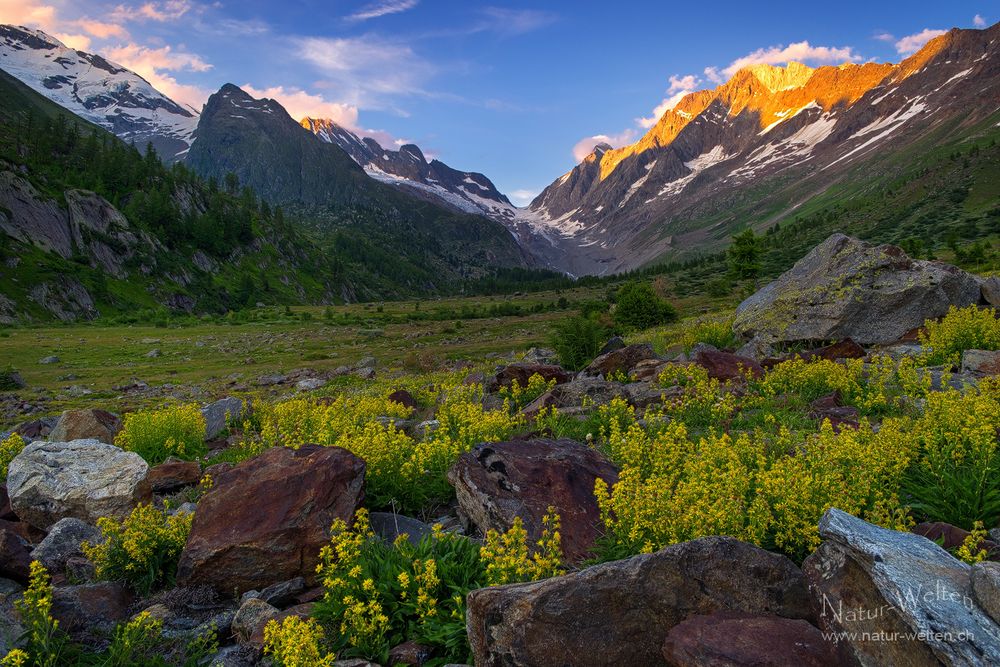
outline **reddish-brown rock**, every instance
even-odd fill
[[[799,355],[806,361],[812,361],[818,359],[823,359],[831,361],[835,361],[841,359],[852,359],[865,357],[867,353],[865,349],[850,338],[846,338],[836,343],[804,352]]]
[[[530,378],[534,375],[539,375],[547,382],[555,381],[557,385],[570,381],[573,377],[571,373],[556,365],[531,363],[514,363],[504,367],[488,382],[486,387],[487,391],[494,392],[503,387],[511,387],[515,382],[521,386],[527,386]]]
[[[593,360],[584,371],[585,375],[592,377],[602,377],[606,378],[622,374],[627,375],[642,362],[652,360],[660,360],[650,344],[633,344],[601,355]]]
[[[399,404],[410,409],[416,409],[418,406],[417,402],[410,392],[401,389],[393,392],[387,396],[388,400]]]
[[[663,646],[663,655],[670,667],[743,667],[749,665],[756,667],[836,667],[846,664],[839,656],[834,642],[824,640],[821,631],[805,620],[733,611],[721,611],[708,615],[692,616],[671,629]]]
[[[569,561],[576,562],[588,555],[601,529],[600,515],[594,494],[595,479],[601,478],[611,485],[618,481],[618,469],[599,452],[571,440],[534,439],[530,440],[481,444],[468,453],[462,455],[449,472],[449,480],[455,489],[461,513],[483,533],[490,529],[507,531],[516,517],[520,517],[531,541],[537,540],[544,528],[542,519],[551,505],[560,515],[563,552]]]
[[[82,439],[95,439],[108,444],[114,444],[115,437],[121,428],[121,420],[115,415],[107,411],[96,409],[74,409],[63,412],[57,425],[48,436],[49,440],[64,442]]]
[[[24,539],[12,530],[5,528],[0,528],[0,577],[11,579],[20,583],[27,583],[29,577],[31,560],[30,551]]]
[[[657,358],[655,359],[648,359],[641,361],[632,368],[630,377],[633,381],[642,382],[656,381],[666,366],[670,363]]]
[[[395,667],[401,666],[412,667],[420,667],[429,661],[433,656],[433,650],[429,647],[418,643],[414,641],[407,641],[392,648],[389,653],[389,664]]]
[[[304,445],[298,449],[276,447],[219,475],[212,489],[200,502],[178,569],[178,583],[182,585],[209,585],[225,595],[258,589],[299,576],[314,579],[320,549],[328,542],[330,526],[335,519],[351,520],[363,500],[364,462],[343,448]]]
[[[150,469],[147,479],[153,491],[157,493],[168,493],[184,487],[198,484],[202,475],[200,466],[197,462],[180,460],[172,458]]]
[[[51,614],[59,623],[60,629],[69,633],[71,637],[79,641],[91,642],[107,636],[117,624],[127,620],[130,616],[130,609],[135,600],[134,595],[120,582],[99,582],[90,584],[63,586],[57,586],[53,592]]]
[[[0,485],[0,520],[16,521],[17,518],[12,509],[6,487],[5,485]]]
[[[962,545],[971,532],[945,522],[925,522],[916,525],[910,530],[915,534],[925,537],[938,544],[943,548],[950,551],[956,549]],[[987,539],[981,541],[977,548],[986,550],[990,559],[995,560],[1000,559],[1000,544],[992,540]]]
[[[524,667],[547,665],[600,667],[663,665],[662,648],[669,630],[690,616],[729,610],[811,620],[813,615],[803,574],[789,559],[728,537],[708,537],[666,547],[662,551],[598,565],[570,574],[532,583],[500,586],[473,591],[468,596],[467,631],[477,667]]]
[[[708,371],[709,377],[723,381],[742,379],[748,374],[755,379],[763,376],[763,369],[757,361],[728,352],[708,349],[701,349],[694,355],[694,362]]]
[[[843,428],[859,429],[859,412],[855,407],[843,405],[841,394],[836,391],[828,395],[818,398],[811,403],[809,416],[814,419],[823,420],[829,420],[835,432],[840,432]]]

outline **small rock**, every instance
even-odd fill
[[[965,373],[973,373],[979,375],[995,375],[1000,374],[1000,351],[974,350],[967,350],[963,352],[961,360],[961,371]]]
[[[45,365],[56,364],[61,362],[61,359],[57,356],[53,355],[49,356],[43,358],[39,360],[38,364]]]
[[[440,428],[440,424],[439,420],[426,420],[417,424],[413,428],[413,437],[419,440],[424,439],[435,432]]]
[[[509,388],[515,384],[523,387],[527,386],[531,377],[537,374],[548,383],[554,380],[557,385],[572,380],[572,374],[559,366],[553,365],[529,363],[514,363],[503,367],[487,383],[485,387],[487,392],[495,392],[502,388]]]
[[[104,538],[99,528],[71,516],[60,520],[53,525],[48,534],[34,549],[31,553],[31,559],[40,561],[51,574],[65,572],[69,559],[75,556],[83,556],[81,545],[85,542],[96,544],[103,542]]]
[[[415,546],[420,542],[421,538],[432,533],[432,526],[416,519],[397,514],[385,512],[369,512],[370,525],[375,534],[387,543],[392,544],[399,535],[406,534],[409,542]]]
[[[608,378],[620,374],[627,376],[640,362],[648,360],[659,359],[650,344],[632,344],[600,355],[592,361],[582,373],[583,376],[593,378]]]
[[[153,349],[143,355],[147,358],[158,358],[162,356],[162,352],[158,349]]]
[[[832,361],[843,359],[851,359],[864,358],[867,353],[865,349],[850,338],[846,338],[836,343],[804,352],[799,355],[806,361],[821,359]]]
[[[258,594],[258,598],[279,609],[289,606],[295,601],[297,596],[301,594],[306,588],[306,583],[304,577],[297,577],[287,581],[274,584],[265,588]]]
[[[393,392],[387,397],[387,400],[401,405],[406,408],[415,409],[419,406],[417,402],[410,392],[401,389]]]
[[[28,582],[30,571],[31,557],[28,545],[22,537],[13,531],[6,528],[0,528],[0,577],[13,580],[23,584]]]
[[[389,664],[394,666],[403,665],[410,667],[420,667],[433,657],[433,650],[429,647],[418,643],[414,641],[408,641],[392,648],[389,653]]]
[[[259,598],[251,598],[244,601],[236,613],[231,626],[231,631],[240,643],[248,643],[253,635],[271,619],[279,614],[279,610]]]
[[[366,367],[355,370],[354,374],[361,379],[368,380],[372,380],[375,378],[376,374],[375,368],[370,367]]]
[[[312,391],[321,388],[327,384],[326,380],[319,378],[307,378],[297,382],[295,386],[298,391]]]
[[[358,361],[353,367],[354,370],[373,369],[377,366],[377,361],[374,357],[368,356],[370,357],[365,357]]]
[[[760,363],[765,359],[774,357],[776,353],[773,347],[766,341],[759,338],[753,338],[736,350],[735,354],[742,357],[752,359]]]
[[[90,643],[98,641],[112,631],[117,624],[127,620],[130,616],[130,609],[134,601],[134,595],[120,582],[99,582],[97,583],[55,587],[52,598],[52,617],[59,621],[60,629],[65,630],[74,640]]]
[[[607,341],[598,353],[598,357],[604,355],[626,348],[626,344],[624,340],[621,336],[615,335]]]
[[[750,358],[742,357],[732,353],[715,350],[702,349],[693,353],[692,358],[696,364],[706,369],[710,378],[717,379],[721,381],[730,381],[743,379],[748,375],[753,378],[760,378],[764,372],[760,364]]]
[[[185,487],[198,484],[202,476],[200,465],[194,461],[185,461],[171,457],[162,463],[150,469],[147,480],[153,492],[163,494],[173,492]]]
[[[229,421],[237,421],[242,418],[244,406],[241,399],[233,397],[226,397],[202,407],[201,412],[206,422],[206,429],[205,440],[212,440],[221,434],[227,428]]]
[[[981,297],[987,304],[994,306],[1000,306],[1000,277],[992,276],[983,280],[980,285]]]

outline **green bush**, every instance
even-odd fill
[[[640,331],[656,326],[676,321],[678,316],[676,309],[670,304],[656,294],[651,284],[642,282],[632,281],[622,286],[617,292],[616,305],[614,316],[615,323],[625,331]]]
[[[931,320],[925,323],[925,332],[920,333],[920,341],[928,350],[924,361],[929,364],[950,364],[956,366],[960,363],[962,352],[971,349],[996,350],[1000,349],[1000,320],[997,319],[995,310],[991,308],[985,310],[973,305],[965,308],[959,308],[952,306],[947,314],[940,322]]]
[[[609,330],[596,320],[580,316],[564,319],[554,326],[550,339],[550,344],[557,354],[561,365],[565,368],[572,370],[580,370],[587,366],[598,354],[609,336]]]
[[[204,439],[206,426],[205,419],[196,405],[177,405],[158,410],[145,410],[126,414],[122,428],[115,440],[115,444],[125,450],[137,453],[152,466],[158,464],[172,456],[187,460],[193,460],[203,457],[208,453]]]

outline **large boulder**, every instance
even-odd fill
[[[178,571],[178,584],[189,586],[210,585],[224,595],[255,590],[299,576],[314,578],[320,549],[328,542],[330,527],[335,519],[350,521],[363,499],[365,462],[342,448],[304,445],[298,449],[276,447],[219,475],[214,480],[214,486],[200,501],[189,538],[181,556]]]
[[[57,442],[67,442],[75,440],[94,439],[104,443],[113,444],[116,436],[121,428],[121,420],[115,415],[107,411],[96,409],[76,409],[63,412],[56,426],[48,436],[49,440]]]
[[[955,267],[943,263],[910,259],[899,247],[888,245],[877,246],[837,233],[819,245],[780,277],[744,301],[736,310],[734,333],[746,339],[756,338],[768,342],[823,341],[850,338],[860,345],[887,343],[898,340],[906,333],[923,325],[926,320],[943,316],[951,305],[965,306],[977,303],[980,297],[980,279]]]
[[[1000,664],[1000,626],[976,604],[968,565],[956,559],[932,541],[916,534],[880,528],[836,509],[829,509],[818,524],[823,543],[802,565],[813,597],[820,627],[827,632],[837,632],[847,642],[861,665],[973,665]]]
[[[805,579],[799,569],[785,557],[727,537],[708,537],[667,547],[661,551],[594,566],[578,572],[533,583],[507,585],[472,591],[468,597],[467,629],[477,667],[553,665],[607,666],[663,664],[662,647],[669,631],[688,617],[728,610],[805,620],[812,617]]]
[[[581,378],[554,387],[540,396],[522,410],[531,419],[543,408],[555,407],[561,410],[568,408],[578,408],[585,404],[593,408],[610,403],[615,398],[620,396],[627,397],[628,393],[623,384],[596,378]]]
[[[75,517],[91,523],[104,516],[118,518],[126,517],[137,504],[151,501],[152,497],[146,478],[150,467],[138,454],[124,451],[112,445],[91,439],[66,442],[37,441],[28,445],[12,461],[9,467],[7,484],[12,508],[21,519],[45,531],[63,517]]]
[[[641,362],[649,360],[657,360],[658,357],[650,344],[634,344],[610,351],[595,358],[582,372],[584,376],[608,378],[620,374],[628,375]]]
[[[743,667],[749,665],[756,667],[838,667],[847,663],[839,656],[836,643],[825,639],[820,630],[805,620],[784,618],[770,614],[751,614],[735,611],[721,611],[708,615],[692,616],[671,629],[663,646],[663,655],[670,667]]]
[[[602,479],[610,486],[618,481],[618,469],[599,452],[571,440],[535,439],[495,443],[483,443],[461,456],[449,472],[449,481],[455,487],[460,513],[483,533],[491,529],[505,532],[519,516],[533,544],[540,536],[544,528],[542,519],[551,505],[560,514],[562,547],[567,560],[576,562],[588,555],[602,527],[594,490],[595,480]]]

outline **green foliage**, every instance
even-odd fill
[[[678,317],[676,309],[669,303],[658,296],[651,285],[647,282],[631,281],[621,286],[618,290],[616,296],[616,307],[614,313],[615,324],[625,331],[638,331],[675,321]]]
[[[13,391],[21,388],[21,384],[18,381],[19,375],[16,369],[9,364],[4,370],[0,371],[0,391]]]
[[[580,370],[590,363],[597,355],[607,340],[610,332],[607,328],[595,319],[582,316],[568,317],[555,324],[549,339],[549,343],[556,352],[563,367],[572,370]]]
[[[23,438],[18,433],[13,433],[4,440],[0,442],[0,480],[5,482],[8,472],[9,465],[13,458],[22,451],[26,444]]]
[[[951,307],[941,322],[930,320],[925,323],[925,330],[920,333],[920,343],[929,349],[924,361],[929,364],[947,364],[958,367],[963,351],[971,349],[1000,350],[1000,323],[993,308],[981,309],[977,306],[973,305],[963,308]]]
[[[204,441],[206,425],[205,420],[197,406],[189,404],[172,406],[157,410],[139,411],[126,414],[121,430],[115,439],[115,444],[125,450],[137,453],[151,465],[159,464],[171,456],[189,460],[196,460],[207,455],[207,447]]]
[[[52,618],[51,611],[53,591],[49,574],[39,561],[32,561],[30,568],[30,582],[21,600],[14,603],[25,630],[22,640],[24,644],[24,649],[14,649],[2,661],[3,667],[61,667],[74,657],[74,651],[65,634],[59,627],[58,621]]]
[[[85,542],[83,546],[84,555],[95,565],[97,576],[104,579],[125,581],[141,595],[148,595],[151,591],[173,583],[179,558],[191,529],[193,515],[182,511],[170,516],[150,505],[139,505],[122,521],[104,517],[100,518],[97,524],[104,538],[104,542],[93,545]]]
[[[732,242],[727,251],[730,275],[737,279],[753,279],[759,276],[761,268],[760,262],[762,250],[761,238],[757,237],[752,228],[749,227],[738,235],[733,236]]]

